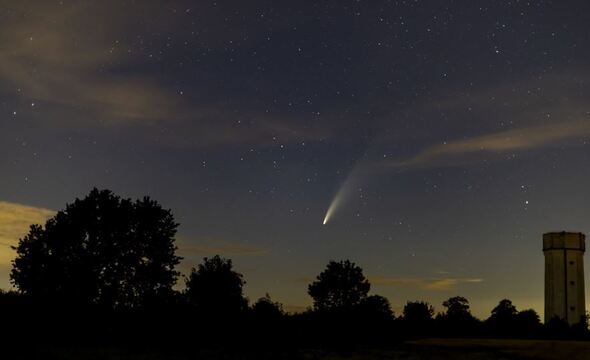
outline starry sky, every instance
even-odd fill
[[[558,230],[590,232],[590,33],[588,1],[418,1],[355,0],[79,1],[0,1],[0,288],[9,289],[10,249],[31,223],[39,223],[93,187],[108,188],[125,197],[151,196],[173,212],[181,224],[177,240],[184,274],[203,257],[219,253],[231,259],[247,281],[245,292],[253,301],[267,292],[291,311],[299,311],[312,304],[305,288],[329,261],[350,258],[363,268],[376,293],[388,297],[397,313],[407,300],[426,299],[440,311],[442,300],[461,294],[471,301],[473,313],[483,319],[501,298],[510,298],[519,309],[532,308],[543,313],[543,273],[542,232]]]

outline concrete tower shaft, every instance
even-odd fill
[[[578,323],[585,314],[585,296],[584,273],[583,255],[585,251],[585,235],[581,233],[565,232],[551,232],[543,235],[543,250],[545,257],[545,323],[555,316],[565,320],[570,324]]]

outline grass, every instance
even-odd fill
[[[350,352],[333,352],[322,350],[309,350],[294,354],[287,355],[267,354],[260,356],[253,354],[237,354],[231,355],[220,352],[197,352],[187,355],[179,355],[129,352],[114,348],[106,349],[63,349],[44,352],[40,358],[49,360],[58,359],[120,360],[124,359],[135,360],[157,360],[164,359],[168,360],[211,359],[278,359],[331,360],[391,360],[395,359],[410,360],[428,359],[433,360],[490,360],[494,359],[515,360],[524,360],[531,359],[548,360],[565,359],[569,360],[590,359],[590,342],[574,341],[491,339],[426,339],[402,343],[387,349],[369,349]]]
[[[472,352],[476,351],[484,353],[494,353],[499,354],[507,358],[524,359],[538,359],[543,360],[566,359],[570,360],[581,359],[590,359],[590,342],[582,341],[533,340],[495,339],[427,339],[409,343],[410,346],[415,346],[423,348],[429,348],[455,352]]]
[[[574,341],[531,340],[495,339],[426,339],[407,342],[386,350],[368,350],[347,354],[325,353],[318,352],[314,353],[308,353],[306,359],[313,360],[391,360],[395,359],[414,360],[424,359],[439,360],[486,360],[490,359],[521,360],[532,359],[547,360],[568,359],[566,360],[590,359],[590,342]]]

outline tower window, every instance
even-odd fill
[[[569,263],[570,265],[574,265],[574,261],[570,261]]]
[[[570,306],[570,310],[573,311],[575,310],[575,307],[574,306]]]
[[[574,281],[570,281],[570,285],[574,285],[576,283]]]

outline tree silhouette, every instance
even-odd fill
[[[544,331],[545,331],[547,335],[553,338],[566,338],[570,333],[570,327],[567,321],[557,316],[554,316],[547,321],[544,327]]]
[[[33,225],[15,249],[17,253],[10,276],[12,282],[20,291],[37,299],[51,300],[78,305],[99,305],[109,308],[133,308],[170,294],[178,274],[174,269],[180,259],[175,253],[174,237],[178,226],[169,210],[162,209],[158,203],[146,197],[141,200],[122,199],[108,190],[99,190],[95,188],[83,199],[77,199],[46,222],[45,227]]]
[[[269,320],[273,320],[281,318],[285,314],[281,303],[273,301],[268,293],[263,297],[259,298],[252,307],[252,311],[254,315],[257,319]]]
[[[329,262],[326,269],[318,275],[316,280],[308,286],[308,293],[313,299],[315,309],[322,311],[329,310],[350,311],[361,303],[366,297],[370,289],[370,284],[363,274],[362,269],[348,260],[336,262],[332,261]]]
[[[480,330],[480,322],[471,314],[468,300],[466,298],[460,296],[452,297],[442,303],[446,309],[445,313],[437,317],[437,321],[444,331],[445,335],[460,336],[475,336]]]
[[[519,330],[518,328],[517,319],[518,311],[509,299],[502,299],[499,303],[491,312],[491,316],[486,321],[487,324],[496,335],[502,337],[511,336]]]
[[[468,301],[465,297],[457,296],[456,297],[452,297],[447,300],[443,302],[443,306],[447,309],[446,312],[446,316],[451,319],[461,319],[468,318],[472,317],[472,316],[469,310],[470,306]]]
[[[431,305],[426,302],[418,301],[413,302],[409,302],[404,306],[403,313],[403,320],[409,323],[420,324],[424,325],[433,319],[434,313],[434,309]]]
[[[232,316],[244,311],[247,309],[247,300],[243,294],[243,287],[245,283],[241,274],[234,271],[232,261],[217,255],[211,258],[204,258],[202,264],[199,264],[197,269],[193,268],[186,282],[186,289],[185,294],[189,303],[195,306],[198,311],[205,315],[215,315]]]
[[[418,301],[409,302],[404,306],[403,313],[402,324],[407,333],[412,336],[426,336],[432,333],[434,309],[431,305],[426,302]]]
[[[523,324],[538,325],[540,325],[540,318],[538,314],[535,310],[531,309],[527,309],[527,310],[520,311],[517,315],[517,320]]]
[[[537,336],[541,329],[541,323],[540,318],[538,314],[535,310],[531,309],[527,309],[519,312],[516,316],[516,323],[517,333],[525,337],[533,337]]]
[[[360,315],[370,320],[392,320],[394,316],[390,303],[388,299],[382,296],[378,295],[372,295],[366,297],[359,303],[358,308]]]
[[[585,315],[581,316],[579,321],[571,325],[571,333],[573,337],[580,339],[586,339],[586,340],[590,337],[590,333],[588,329],[589,316],[587,312]]]
[[[518,312],[516,308],[509,299],[502,299],[499,303],[491,312],[490,320],[507,323],[514,321]]]

